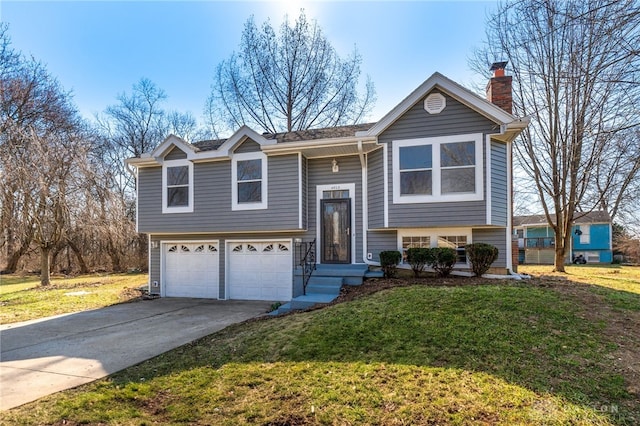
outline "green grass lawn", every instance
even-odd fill
[[[0,323],[4,324],[40,318],[49,316],[98,308],[130,300],[141,295],[136,289],[147,283],[147,274],[135,274],[95,274],[69,278],[54,277],[49,286],[41,287],[38,276],[0,275]]]
[[[632,366],[619,361],[626,350],[632,365],[640,352],[640,314],[635,307],[640,298],[638,292],[614,289],[618,285],[594,286],[572,269],[567,274],[523,281],[490,281],[468,286],[464,278],[449,279],[455,286],[437,286],[426,278],[415,285],[394,288],[322,309],[236,325],[96,382],[51,396],[0,414],[0,424],[101,424],[300,425],[304,424],[369,425],[568,425],[634,425],[640,423],[640,388]],[[613,274],[630,281],[631,288],[640,283],[640,268],[628,273]],[[608,268],[588,272],[589,276],[606,274]],[[612,332],[617,327],[627,327],[629,335]],[[628,294],[622,299],[610,295]]]

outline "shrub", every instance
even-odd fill
[[[465,246],[465,251],[470,262],[475,275],[479,277],[488,271],[492,263],[497,259],[499,251],[498,248],[492,245],[484,243],[473,243]]]
[[[432,259],[431,267],[442,277],[447,277],[453,269],[453,268],[457,260],[457,253],[455,249],[446,247],[440,247],[436,248],[430,248]]]
[[[397,271],[396,266],[399,262],[402,256],[400,252],[395,250],[393,251],[384,251],[380,252],[380,260],[383,273],[385,278],[392,278],[396,276]]]
[[[425,265],[428,265],[432,263],[432,251],[427,248],[409,248],[407,251],[407,262],[410,264],[414,274],[414,277],[419,277],[420,273],[424,270]]]

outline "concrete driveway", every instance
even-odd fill
[[[203,299],[189,299],[165,298],[117,305],[101,309],[0,326],[0,410],[12,408],[56,392],[96,380],[236,323],[265,313],[270,306],[270,302],[234,301],[218,301]]]

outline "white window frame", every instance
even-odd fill
[[[167,160],[163,162],[162,167],[162,214],[175,213],[191,213],[194,209],[194,175],[193,164],[190,160],[183,159],[177,160]],[[171,167],[182,167],[187,165],[188,169],[188,178],[189,182],[188,187],[188,206],[168,206],[167,188],[167,169]]]
[[[578,226],[578,229],[582,232],[579,236],[579,244],[582,245],[587,245],[591,244],[590,233],[590,228],[591,228],[589,224],[583,224]]]
[[[402,241],[403,237],[430,237],[430,247],[434,248],[438,246],[438,238],[448,236],[466,236],[468,245],[472,243],[472,228],[439,228],[435,229],[413,228],[409,228],[405,229],[397,229],[397,249],[402,254]],[[467,257],[466,263],[457,262],[453,267],[460,268],[466,268],[470,267],[470,263]],[[410,267],[410,265],[401,262],[400,267]]]
[[[231,170],[232,184],[232,211],[253,210],[268,209],[268,203],[267,197],[268,191],[268,165],[267,156],[261,152],[251,152],[249,153],[242,153],[234,154],[232,158]],[[261,160],[261,202],[239,203],[238,200],[238,190],[237,165],[239,161],[255,160],[256,158]]]
[[[476,201],[484,199],[483,171],[484,167],[483,156],[483,137],[481,133],[401,140],[393,140],[392,147],[393,199],[394,204],[423,203],[436,202]],[[475,188],[473,192],[465,193],[441,194],[441,153],[440,146],[445,143],[474,142],[475,150]],[[432,145],[432,195],[419,194],[413,195],[401,194],[400,165],[400,148],[421,145]]]

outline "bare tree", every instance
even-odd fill
[[[124,159],[131,157],[136,157],[153,149],[167,136],[172,129],[186,135],[193,131],[193,119],[189,114],[171,113],[171,120],[163,105],[167,97],[165,92],[148,79],[144,78],[134,85],[131,94],[123,93],[117,97],[118,103],[107,107],[103,115],[96,117],[102,142],[100,148],[102,160],[110,169],[111,189],[119,194],[120,200],[115,200],[102,194],[99,203],[103,203],[102,209],[113,208],[113,211],[105,211],[104,220],[124,207],[129,222],[135,221],[135,183],[133,175],[124,170]],[[128,246],[135,245],[138,249],[138,266],[146,265],[146,234],[140,234],[135,237],[135,242],[128,240],[122,233],[124,228],[118,228],[116,232],[110,233],[106,239],[106,250],[111,258],[114,270],[122,269]]]
[[[30,142],[31,136],[44,137],[44,135],[70,131],[76,126],[75,113],[69,93],[62,90],[58,83],[47,71],[44,65],[32,58],[27,58],[12,49],[7,24],[0,24],[0,174],[2,181],[0,188],[0,222],[4,231],[0,239],[7,262],[2,272],[15,272],[19,261],[30,249],[35,233],[33,217],[28,214],[34,207],[35,198],[28,196],[29,192],[23,185],[30,182],[23,179],[24,170],[20,169],[17,157],[27,153],[31,148]]]
[[[607,0],[519,0],[502,3],[487,24],[487,47],[478,53],[475,64],[483,67],[496,58],[508,59],[512,67],[514,88],[514,111],[517,116],[531,116],[532,122],[514,148],[521,167],[535,181],[537,193],[548,222],[555,232],[555,270],[564,271],[565,258],[570,248],[571,232],[575,212],[581,209],[586,211],[603,205],[604,197],[623,200],[629,187],[624,181],[634,181],[638,169],[632,166],[622,169],[613,164],[607,165],[602,160],[618,155],[616,145],[621,133],[640,126],[638,110],[640,71],[640,13],[638,0],[611,1]],[[598,193],[597,182],[601,182],[602,191]],[[610,196],[613,191],[618,191],[619,195]]]
[[[209,123],[216,135],[224,125],[233,130],[243,124],[257,127],[269,132],[289,131],[356,123],[364,119],[375,101],[375,91],[372,82],[367,77],[362,96],[358,92],[361,58],[356,49],[345,59],[340,58],[315,21],[308,22],[303,10],[292,26],[287,17],[277,33],[268,21],[258,28],[252,16],[246,23],[241,37],[240,50],[217,67],[210,97],[205,108]]]

